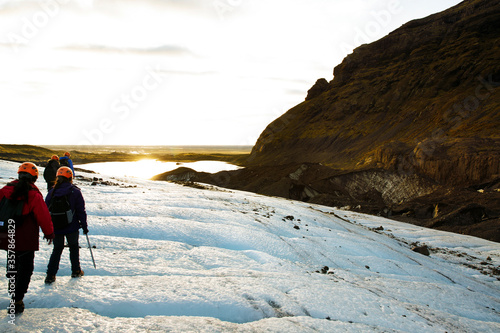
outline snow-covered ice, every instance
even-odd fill
[[[213,187],[209,190],[132,178],[105,178],[116,185],[95,185],[83,180],[75,181],[84,194],[89,221],[89,233],[97,268],[93,267],[85,237],[81,235],[81,262],[86,276],[72,280],[67,248],[63,254],[57,280],[53,285],[44,285],[46,267],[52,247],[41,241],[29,290],[25,298],[26,310],[12,322],[5,309],[8,305],[7,280],[1,279],[0,308],[0,332],[329,332],[500,332],[500,283],[498,273],[500,261],[500,244],[472,237],[422,228],[382,218],[300,202]],[[0,187],[16,176],[18,163],[0,161]],[[411,250],[412,243],[429,245],[432,254],[426,257]],[[6,255],[0,257],[0,274],[5,275]],[[36,183],[45,196],[45,184],[42,177]]]

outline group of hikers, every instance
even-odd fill
[[[22,163],[18,169],[18,178],[0,189],[0,215],[10,214],[11,218],[0,220],[0,249],[7,250],[7,261],[6,274],[8,281],[9,295],[11,299],[7,309],[9,314],[18,314],[24,312],[24,304],[23,299],[28,289],[32,274],[34,270],[34,261],[35,251],[39,251],[39,229],[40,227],[49,245],[53,244],[53,249],[47,267],[45,283],[50,284],[55,282],[61,256],[67,239],[72,272],[71,277],[76,278],[83,276],[85,272],[80,268],[79,251],[79,229],[82,229],[84,234],[88,234],[87,218],[84,199],[81,191],[73,182],[75,174],[69,152],[60,158],[55,155],[48,162],[44,172],[44,177],[47,183],[48,194],[45,199],[35,184],[40,174],[35,164],[28,162]],[[59,213],[58,208],[67,205],[63,213]]]

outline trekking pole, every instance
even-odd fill
[[[94,267],[96,270],[96,266],[94,258],[91,247],[89,239],[88,234],[85,234],[87,239],[88,245],[90,252]]]

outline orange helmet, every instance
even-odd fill
[[[19,166],[18,173],[24,172],[28,173],[33,176],[37,178],[39,174],[38,171],[37,167],[33,163],[29,162],[24,162]]]
[[[56,155],[54,155],[50,158],[53,160],[59,160],[59,157]]]
[[[70,157],[70,153],[69,152],[65,152],[64,155],[65,156]]]
[[[58,169],[57,172],[56,176],[62,176],[67,178],[71,178],[73,177],[73,173],[71,169],[68,167],[63,166]]]

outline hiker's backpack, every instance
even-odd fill
[[[24,206],[25,200],[15,200],[9,199],[4,196],[0,202],[0,232],[8,232],[9,224],[13,225],[15,228],[19,228],[22,224],[24,219],[22,213]]]
[[[73,218],[73,212],[71,211],[71,207],[68,198],[68,194],[63,196],[53,196],[50,201],[49,207],[49,211],[51,216],[54,228],[56,230],[64,229],[66,227],[72,222]]]
[[[54,181],[56,178],[57,169],[54,166],[54,162],[52,162],[53,160],[50,162],[49,162],[45,168],[43,175],[45,180],[48,182],[50,181]]]
[[[69,159],[63,158],[65,159],[60,159],[60,164],[61,168],[62,166],[66,166],[68,167],[70,166],[68,160]]]

